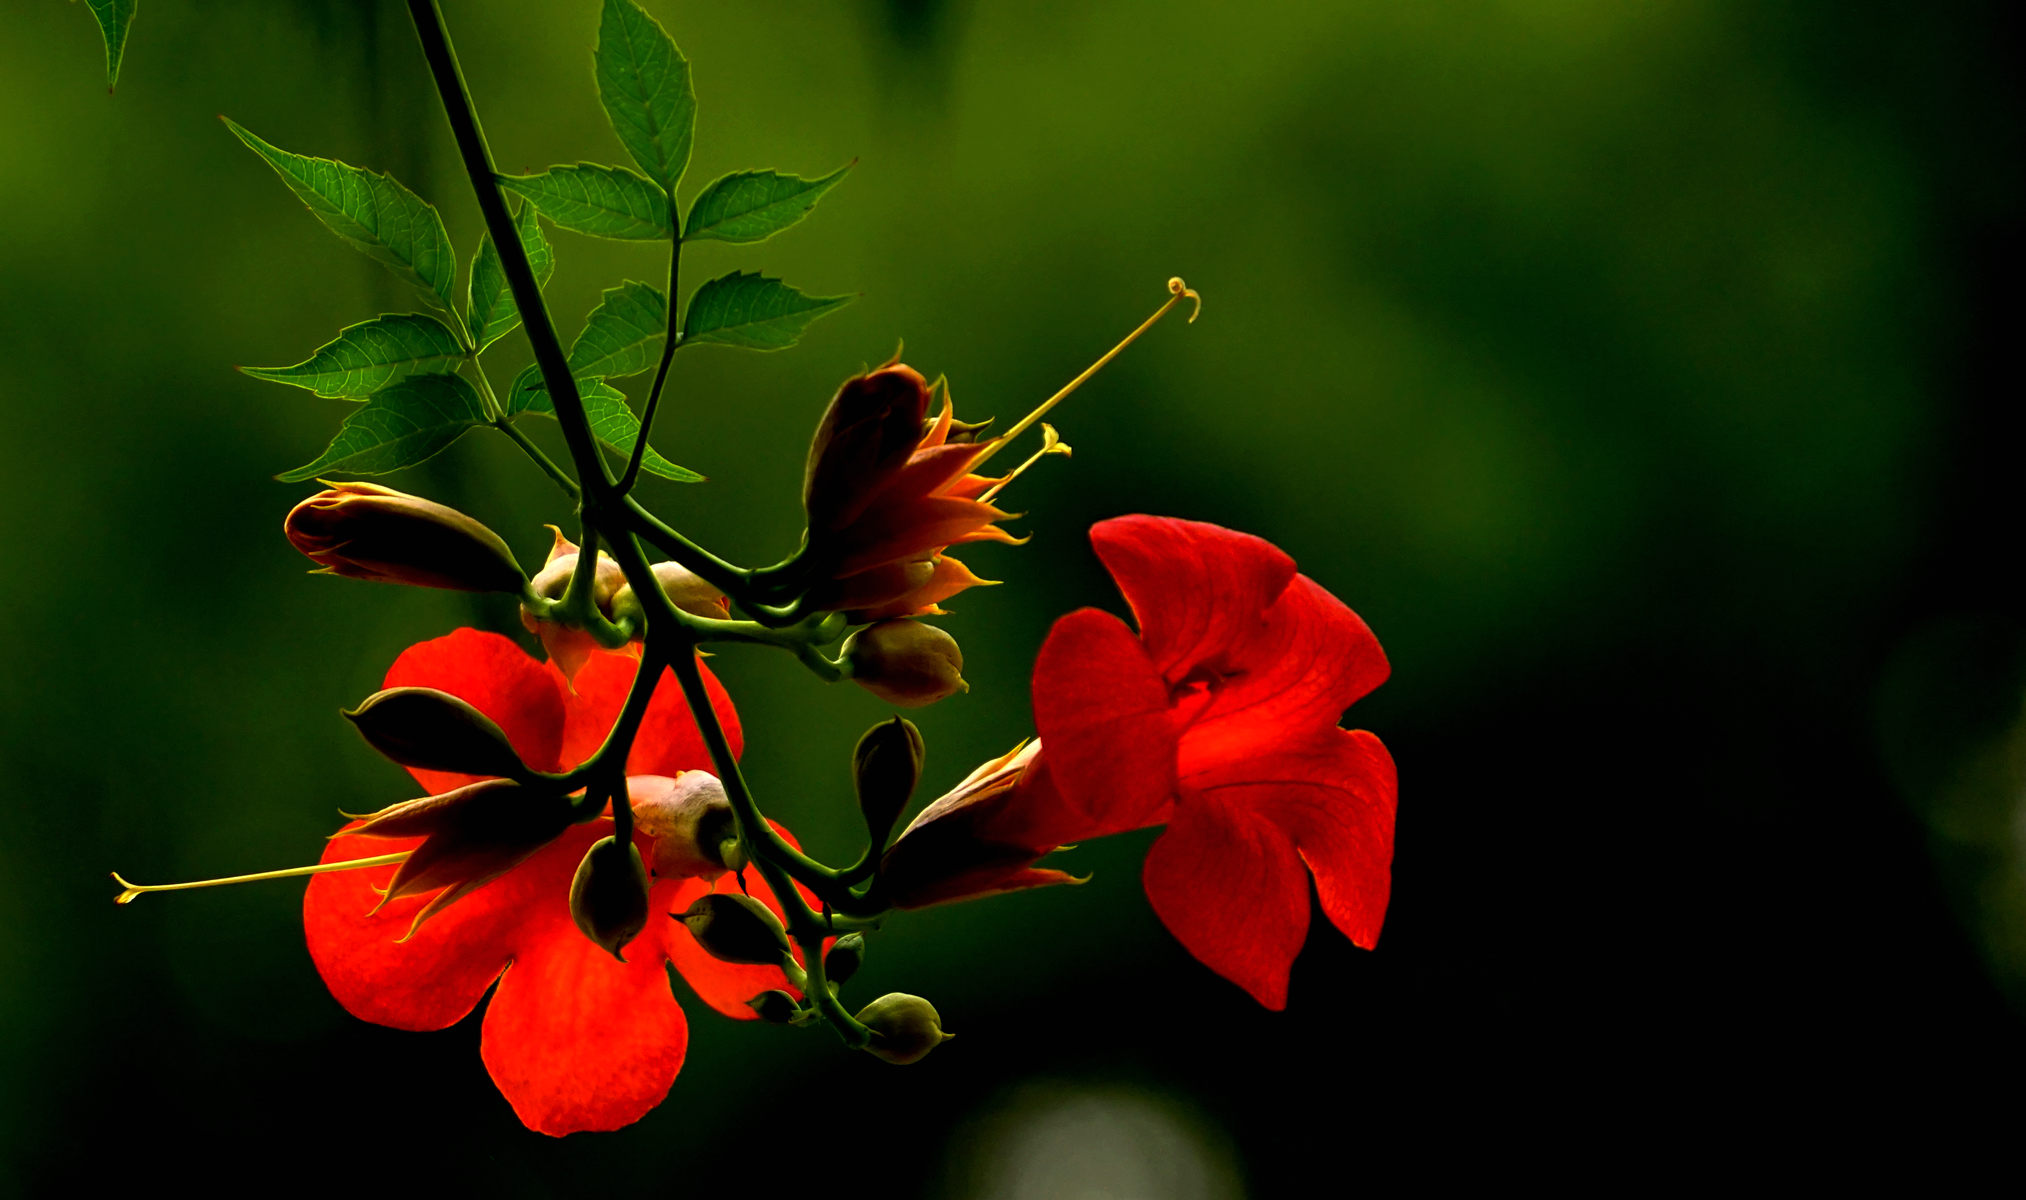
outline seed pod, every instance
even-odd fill
[[[853,680],[882,699],[903,707],[922,707],[969,687],[961,677],[962,655],[956,640],[944,630],[911,618],[881,621],[856,631],[842,646],[842,656]]]
[[[466,591],[520,593],[526,579],[505,543],[489,528],[467,515],[435,502],[371,483],[343,481],[295,505],[285,519],[284,532],[293,546],[319,564],[320,572],[356,578]]]
[[[789,944],[780,923],[764,905],[748,896],[713,892],[701,897],[679,918],[704,950],[722,961],[747,964],[778,965],[790,954]]]
[[[403,766],[473,775],[524,778],[530,774],[499,726],[466,701],[434,688],[396,687],[373,694],[345,716],[377,752]]]
[[[649,881],[637,847],[629,840],[623,844],[610,835],[593,845],[581,862],[574,877],[569,896],[570,911],[580,931],[623,963],[623,948],[647,926]]]
[[[769,989],[751,998],[745,1003],[764,1021],[775,1024],[789,1024],[800,1012],[799,1002],[790,993],[779,989]]]
[[[651,839],[651,863],[656,876],[663,878],[696,877],[713,880],[728,870],[743,870],[747,859],[737,835],[736,820],[720,780],[709,772],[693,769],[672,779],[664,776],[632,776],[627,781],[637,829]]]
[[[929,1002],[919,997],[900,993],[892,993],[876,999],[856,1014],[856,1019],[872,1031],[872,1041],[865,1049],[886,1062],[905,1065],[919,1061],[938,1045],[953,1036],[942,1031],[938,1014]]]
[[[845,983],[855,974],[863,963],[865,947],[865,940],[862,934],[853,933],[838,938],[824,958],[825,974],[828,981],[837,984]]]
[[[925,754],[924,743],[917,727],[903,718],[896,717],[872,728],[858,741],[853,753],[853,779],[859,805],[876,850],[882,847],[917,785]]]

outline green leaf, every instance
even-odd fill
[[[383,474],[424,461],[449,446],[472,427],[486,422],[479,395],[461,376],[448,374],[415,375],[375,394],[346,420],[325,452],[312,462],[276,477],[284,481],[298,481],[337,471],[355,474]]]
[[[99,24],[105,46],[108,92],[116,87],[128,33],[136,12],[137,0],[88,0],[88,6]]]
[[[661,240],[674,236],[670,199],[657,185],[629,170],[589,163],[558,166],[533,176],[497,176],[500,185],[525,197],[558,226],[578,233],[619,240]]]
[[[585,325],[569,352],[568,364],[574,376],[624,377],[646,371],[657,364],[668,325],[667,299],[658,289],[643,283],[628,281],[604,292],[600,305],[589,314]]]
[[[292,190],[324,224],[344,240],[440,300],[445,310],[454,314],[451,297],[456,268],[454,253],[438,212],[393,178],[328,159],[307,157],[280,150],[230,120],[221,118],[239,139],[266,160]]]
[[[363,399],[404,378],[420,374],[452,371],[465,352],[454,333],[436,318],[423,314],[397,314],[378,317],[343,329],[335,340],[318,349],[309,360],[289,367],[268,368],[244,367],[240,371],[256,378],[306,388],[323,397]]]
[[[618,138],[648,177],[672,195],[691,156],[695,119],[695,97],[688,63],[659,23],[630,0],[605,0],[595,56],[595,71],[601,100]]]
[[[591,431],[596,439],[629,457],[639,434],[640,422],[622,393],[596,376],[577,378]],[[552,401],[536,367],[531,365],[517,376],[511,388],[505,410],[509,417],[530,413],[551,417],[555,415]],[[642,470],[676,482],[700,482],[705,477],[668,460],[650,446],[643,456]]]
[[[481,351],[520,324],[520,315],[512,297],[499,254],[488,233],[483,237],[468,277],[466,305],[467,326],[475,347]],[[524,203],[515,218],[517,236],[540,285],[546,285],[553,273],[555,263],[553,249],[541,230],[535,205]]]
[[[847,303],[851,297],[810,297],[776,279],[752,273],[737,272],[704,283],[693,296],[685,315],[682,343],[709,342],[760,350],[782,349],[793,345],[814,319]]]
[[[683,237],[687,240],[717,239],[732,242],[758,242],[800,221],[816,203],[855,164],[849,164],[815,181],[771,171],[748,171],[731,173],[709,184],[690,208]]]

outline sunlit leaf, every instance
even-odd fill
[[[640,422],[622,393],[598,377],[579,377],[577,381],[591,431],[597,439],[624,455],[630,455],[639,434]],[[531,413],[553,418],[555,414],[552,401],[536,367],[530,366],[514,380],[505,408],[508,417]],[[699,482],[705,477],[669,461],[650,445],[643,457],[641,470],[678,482]]]
[[[810,297],[776,279],[752,273],[738,272],[704,283],[692,298],[684,318],[682,344],[716,343],[760,350],[781,349],[793,345],[814,319],[847,303],[851,297]]]
[[[690,159],[694,132],[695,100],[689,65],[662,27],[631,0],[605,0],[595,56],[595,70],[601,100],[620,141],[649,178],[672,194]]]
[[[475,346],[482,350],[520,324],[520,315],[511,294],[499,254],[488,233],[483,237],[469,273],[466,306],[467,326]],[[515,217],[516,233],[539,285],[546,285],[553,273],[555,262],[552,247],[540,229],[536,206],[527,202]]]
[[[356,248],[383,263],[405,279],[438,298],[447,312],[453,312],[451,293],[456,269],[455,256],[439,215],[433,207],[391,177],[327,159],[302,156],[276,148],[230,120],[221,118],[239,139],[266,160],[292,190],[326,226]]]
[[[461,376],[446,374],[415,375],[373,395],[345,421],[326,451],[314,461],[277,477],[285,481],[299,481],[328,473],[383,474],[424,461],[449,446],[473,426],[486,422],[479,395]]]
[[[627,169],[588,163],[555,167],[533,176],[497,176],[500,185],[523,196],[558,226],[578,233],[620,240],[657,240],[673,237],[673,222],[670,199],[656,184]]]
[[[812,180],[770,171],[746,171],[729,174],[708,185],[690,208],[683,236],[687,240],[717,239],[732,242],[758,242],[802,219],[816,203],[850,168],[849,164],[828,175]]]
[[[117,86],[127,36],[137,8],[137,0],[88,0],[88,5],[99,25],[104,40],[108,91]]]
[[[628,281],[603,293],[601,303],[589,314],[584,328],[570,350],[568,362],[574,376],[622,377],[643,372],[656,365],[667,332],[668,316],[666,297],[657,289],[644,283]]]
[[[363,399],[410,375],[452,371],[465,352],[454,333],[440,321],[426,314],[396,314],[383,316],[345,328],[336,339],[317,350],[310,359],[293,366],[273,368],[243,367],[243,373],[265,380],[306,388],[323,397]]]

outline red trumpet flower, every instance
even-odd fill
[[[1324,914],[1356,944],[1370,948],[1378,936],[1388,898],[1396,786],[1393,763],[1376,736],[1337,727],[1343,710],[1386,678],[1388,666],[1376,639],[1354,612],[1297,570],[1289,556],[1259,538],[1197,522],[1132,515],[1093,527],[1092,543],[1135,613],[1141,631],[1100,610],[1082,609],[1057,620],[1037,659],[1033,690],[1040,743],[985,767],[922,814],[888,853],[881,878],[898,903],[911,906],[1063,881],[1069,877],[1032,865],[1059,845],[1152,825],[1167,825],[1145,862],[1144,883],[1156,914],[1192,954],[1272,1009],[1284,1008],[1288,975],[1309,926],[1308,875],[1314,875]]]
[[[409,933],[418,913],[449,895],[446,890],[398,888],[382,902],[399,867],[394,865],[317,875],[308,886],[303,914],[310,953],[334,997],[360,1019],[407,1030],[442,1029],[466,1016],[497,981],[483,1024],[480,1052],[493,1080],[526,1126],[550,1135],[619,1128],[640,1118],[666,1095],[685,1057],[687,1023],[670,990],[666,967],[671,963],[706,1004],[731,1018],[752,1018],[746,999],[787,982],[776,967],[726,964],[706,955],[686,930],[663,914],[681,912],[714,886],[700,877],[662,877],[652,884],[649,925],[624,948],[624,963],[580,933],[569,910],[572,879],[589,846],[611,831],[606,820],[575,825],[433,913]],[[625,654],[593,653],[568,685],[555,665],[538,663],[507,638],[467,629],[411,647],[392,665],[386,687],[433,687],[467,701],[499,726],[529,768],[553,772],[579,763],[597,750],[621,707],[639,660]],[[629,776],[673,776],[712,764],[672,675],[663,677],[626,763]],[[423,845],[422,837],[379,838],[357,822],[334,836],[322,860],[336,863]],[[423,788],[440,796],[479,782],[471,776],[411,768]],[[722,687],[705,671],[706,683],[735,750],[742,744],[737,717]],[[654,862],[653,841],[645,830],[635,832],[645,858]],[[762,880],[748,878],[756,898],[774,904]],[[725,875],[716,890],[737,889]],[[407,832],[398,822],[380,832]]]

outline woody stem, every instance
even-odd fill
[[[653,383],[643,409],[639,431],[627,465],[616,486],[619,495],[629,494],[636,481],[649,445],[648,439],[651,432],[675,352],[679,345],[678,306],[678,284],[682,245],[680,218],[672,192],[668,197],[670,222],[674,230],[671,246],[666,306],[668,319],[663,351]]]

